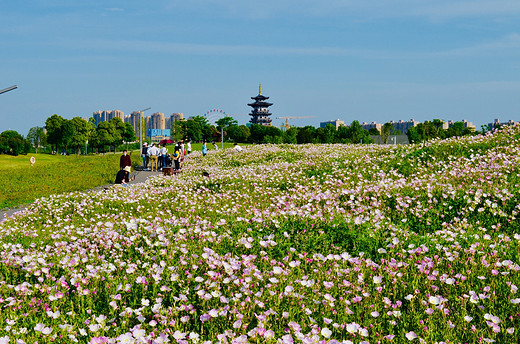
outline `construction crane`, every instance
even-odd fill
[[[287,131],[290,128],[288,120],[291,119],[309,118],[313,118],[316,116],[283,116],[281,117],[275,117],[278,119],[285,119],[286,121],[285,125],[281,125],[281,127],[285,127]]]

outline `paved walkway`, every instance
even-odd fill
[[[135,173],[135,180],[131,181],[130,184],[133,184],[145,182],[149,177],[162,174],[162,172],[150,171],[136,171],[131,173]],[[0,223],[4,221],[7,218],[13,215],[14,213],[25,210],[27,205],[21,205],[14,207],[10,208],[0,209]],[[93,188],[92,190],[96,190],[105,188],[110,186],[114,184],[110,184],[108,185],[104,185]]]

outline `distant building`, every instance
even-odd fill
[[[125,116],[125,123],[129,123],[134,129],[134,130],[136,133],[137,138],[139,138],[140,134],[139,133],[139,125],[140,127],[139,121],[142,115],[142,113],[138,111],[133,111],[129,116]]]
[[[453,126],[457,121],[454,121],[450,120],[446,122],[443,122],[442,129],[446,129],[445,130]],[[465,128],[469,128],[476,129],[475,125],[471,122],[464,120],[462,121],[464,129]]]
[[[337,119],[335,120],[328,121],[322,122],[320,122],[320,126],[321,128],[325,128],[328,124],[334,125],[336,127],[336,131],[340,126],[345,126],[345,125],[344,121]]]
[[[514,125],[520,122],[515,122],[511,120],[510,120],[507,122],[500,122],[500,120],[499,119],[495,119],[493,123],[489,123],[488,125],[488,129],[491,130],[492,130],[498,127],[510,125]]]
[[[176,121],[182,120],[184,119],[183,114],[184,113],[172,113],[166,120],[166,128],[170,128],[171,129]]]
[[[401,134],[405,134],[408,132],[409,128],[413,127],[419,124],[421,122],[416,121],[413,119],[409,120],[411,121],[405,121],[399,120],[398,122],[390,121],[392,125],[392,129],[395,131],[399,130]]]
[[[379,133],[381,133],[383,125],[375,122],[374,120],[373,122],[369,123],[364,122],[361,124],[362,128],[368,131],[371,129],[377,129]]]
[[[164,113],[155,113],[151,115],[151,116],[148,127],[150,129],[166,129],[166,123]]]
[[[106,121],[110,121],[113,118],[120,118],[123,122],[125,118],[125,117],[123,112],[118,110],[107,111],[103,111],[99,110],[98,111],[93,113],[93,117],[95,122],[96,127],[100,122]]]
[[[259,95],[250,98],[256,102],[247,104],[253,108],[249,115],[251,116],[250,123],[253,124],[258,124],[266,126],[270,126],[272,121],[273,120],[268,116],[272,115],[267,108],[274,104],[265,101],[270,98],[261,94],[261,83],[259,86]]]

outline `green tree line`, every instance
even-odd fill
[[[190,139],[195,142],[208,141],[220,141],[222,137],[227,141],[246,143],[290,143],[294,144],[317,143],[372,143],[371,135],[381,135],[383,143],[387,143],[390,135],[402,134],[393,129],[392,123],[385,123],[380,132],[376,129],[364,130],[358,121],[354,121],[348,126],[341,126],[337,128],[330,124],[323,128],[316,128],[312,126],[298,127],[292,127],[286,130],[282,130],[274,126],[253,125],[249,127],[238,123],[234,118],[228,116],[217,120],[215,125],[210,124],[205,116],[196,116],[186,120],[182,119],[174,122],[171,128],[171,136],[176,141],[183,139]],[[79,117],[75,117],[69,120],[55,114],[45,120],[45,129],[41,127],[32,127],[25,138],[15,131],[9,130],[0,134],[0,153],[5,153],[17,155],[21,153],[36,152],[43,147],[50,147],[51,151],[57,152],[70,151],[80,155],[82,149],[87,146],[94,148],[98,152],[114,151],[123,143],[133,142],[138,138],[132,126],[118,118],[114,118],[109,121],[100,122],[96,127],[93,118],[88,121]],[[410,143],[419,143],[435,138],[446,138],[456,136],[470,135],[476,133],[470,128],[464,128],[463,122],[455,122],[447,129],[443,129],[443,120],[435,119],[410,128],[406,134]]]

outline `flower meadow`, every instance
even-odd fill
[[[130,189],[114,186],[106,190],[69,193],[38,199],[27,209],[0,223],[0,343],[443,343],[518,343],[520,326],[520,249],[520,126],[477,136],[434,141],[419,145],[393,146],[359,145],[249,145],[243,152],[213,151],[204,158],[198,151],[190,155],[180,175],[155,177]]]

